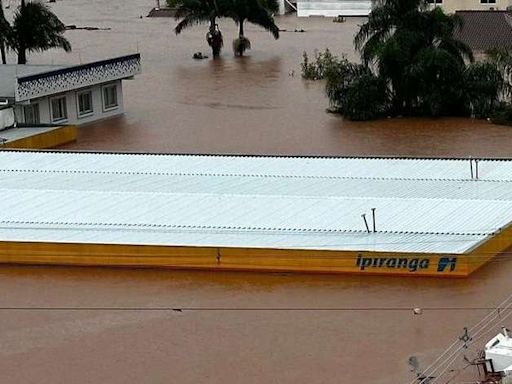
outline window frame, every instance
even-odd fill
[[[25,105],[23,105],[23,115],[24,123],[28,125],[28,124],[32,124],[37,125],[41,124],[40,113],[40,104],[39,102],[36,102]],[[32,113],[33,115],[37,115],[37,121],[33,122],[32,121],[28,122],[27,119],[27,111],[28,107],[32,109]],[[38,111],[35,114],[34,111]]]
[[[88,117],[94,114],[94,105],[93,98],[92,89],[83,89],[85,90],[78,91],[76,92],[76,96],[77,114],[78,118],[83,118]],[[80,97],[85,94],[89,94],[90,96],[90,110],[84,111],[85,112],[80,111]]]
[[[102,86],[101,90],[102,96],[102,103],[103,111],[106,112],[120,108],[119,107],[119,101],[117,89],[118,89],[117,83],[113,83]],[[105,91],[108,89],[111,89],[112,87],[115,91],[115,105],[107,106],[106,103]]]
[[[52,123],[60,123],[68,121],[69,118],[67,104],[67,95],[63,95],[55,96],[50,98],[49,102],[50,112],[50,119]],[[65,116],[61,118],[54,119],[53,108],[53,101],[55,100],[59,100],[63,98],[64,102],[64,104],[63,102],[64,108]]]

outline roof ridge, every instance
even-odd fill
[[[303,159],[356,159],[379,160],[415,160],[438,161],[467,161],[471,160],[505,162],[512,162],[512,157],[476,157],[472,156],[464,157],[407,156],[377,155],[323,155],[307,154],[303,155],[299,154],[255,154],[233,153],[177,153],[155,152],[140,152],[118,151],[75,150],[35,149],[0,149],[0,153],[5,152],[30,153],[55,154],[99,155],[127,156],[128,155],[182,157],[229,157],[252,158],[280,158]]]
[[[469,236],[488,236],[495,235],[497,232],[460,232],[440,231],[436,232],[432,231],[399,231],[393,230],[369,232],[362,229],[351,229],[301,228],[271,227],[241,226],[227,226],[205,225],[164,224],[130,223],[114,223],[92,222],[77,222],[55,221],[20,220],[0,220],[0,224],[11,225],[9,224],[26,225],[41,225],[82,226],[90,228],[95,226],[100,227],[107,227],[110,231],[113,227],[130,228],[139,228],[181,230],[204,230],[227,231],[264,232],[288,232],[305,234],[328,233],[337,234],[342,233],[381,234],[428,235]]]
[[[58,170],[36,169],[4,169],[0,168],[0,172],[27,173],[44,173],[67,174],[86,174],[109,175],[141,175],[164,176],[217,177],[240,177],[255,178],[298,179],[316,179],[339,180],[356,180],[389,181],[414,181],[418,182],[431,181],[445,182],[449,181],[458,182],[474,182],[507,183],[511,183],[512,179],[484,179],[480,178],[477,180],[469,178],[437,178],[415,177],[386,177],[364,176],[348,176],[326,175],[299,175],[287,174],[243,173],[187,172],[168,172],[136,171],[119,171],[97,170]]]

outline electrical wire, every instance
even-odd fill
[[[449,366],[451,366],[458,356],[461,350],[481,339],[484,335],[492,330],[496,325],[491,323],[498,319],[502,322],[512,315],[512,311],[502,318],[501,317],[501,310],[508,310],[512,309],[512,293],[496,307],[492,312],[487,315],[467,331],[472,335],[471,340],[458,339],[453,343],[423,372],[425,379],[421,380],[419,384],[425,384],[429,377],[436,375],[434,381],[445,373]],[[459,342],[463,341],[462,345],[461,345],[452,352],[450,352]],[[436,373],[444,366],[446,366],[441,372],[441,374]],[[451,354],[445,358],[443,357],[447,354]],[[417,380],[414,380],[410,383],[412,384]],[[486,332],[483,330],[489,328]],[[440,362],[443,358],[444,358],[444,361]]]

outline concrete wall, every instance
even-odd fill
[[[438,4],[436,5],[442,7],[445,12],[449,13],[453,13],[458,10],[489,10],[492,8],[495,10],[506,10],[507,6],[512,6],[512,0],[495,0],[495,3],[482,4],[480,0],[442,0],[442,4]]]
[[[124,113],[123,101],[122,84],[121,79],[113,82],[67,92],[63,94],[59,94],[49,97],[45,97],[31,100],[30,103],[38,103],[39,107],[40,123],[44,124],[55,123],[51,119],[50,99],[64,95],[66,98],[67,114],[68,118],[57,122],[59,124],[70,124],[79,125],[95,121],[101,119],[112,117]],[[86,116],[78,117],[78,105],[77,94],[86,90],[91,90],[92,94],[93,108],[93,112]],[[116,108],[105,111],[103,107],[102,87],[111,84],[117,84],[117,97],[118,105]],[[15,110],[18,123],[25,123],[22,105],[17,105]]]

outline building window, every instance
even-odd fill
[[[443,0],[428,0],[427,2],[430,4],[442,4],[443,2]]]
[[[58,97],[51,99],[51,114],[52,122],[56,122],[66,120],[67,118],[67,111],[66,98],[67,97],[63,96],[62,97]]]
[[[40,124],[40,119],[39,106],[38,102],[33,104],[23,106],[23,108],[24,120],[25,124]]]
[[[92,92],[89,90],[85,91],[79,92],[77,94],[78,116],[81,117],[89,115],[93,113]]]
[[[480,0],[480,3],[483,4],[495,4],[496,2],[496,0]]]
[[[108,110],[116,108],[118,106],[117,93],[117,88],[116,84],[112,84],[103,87],[103,102],[104,110]]]

